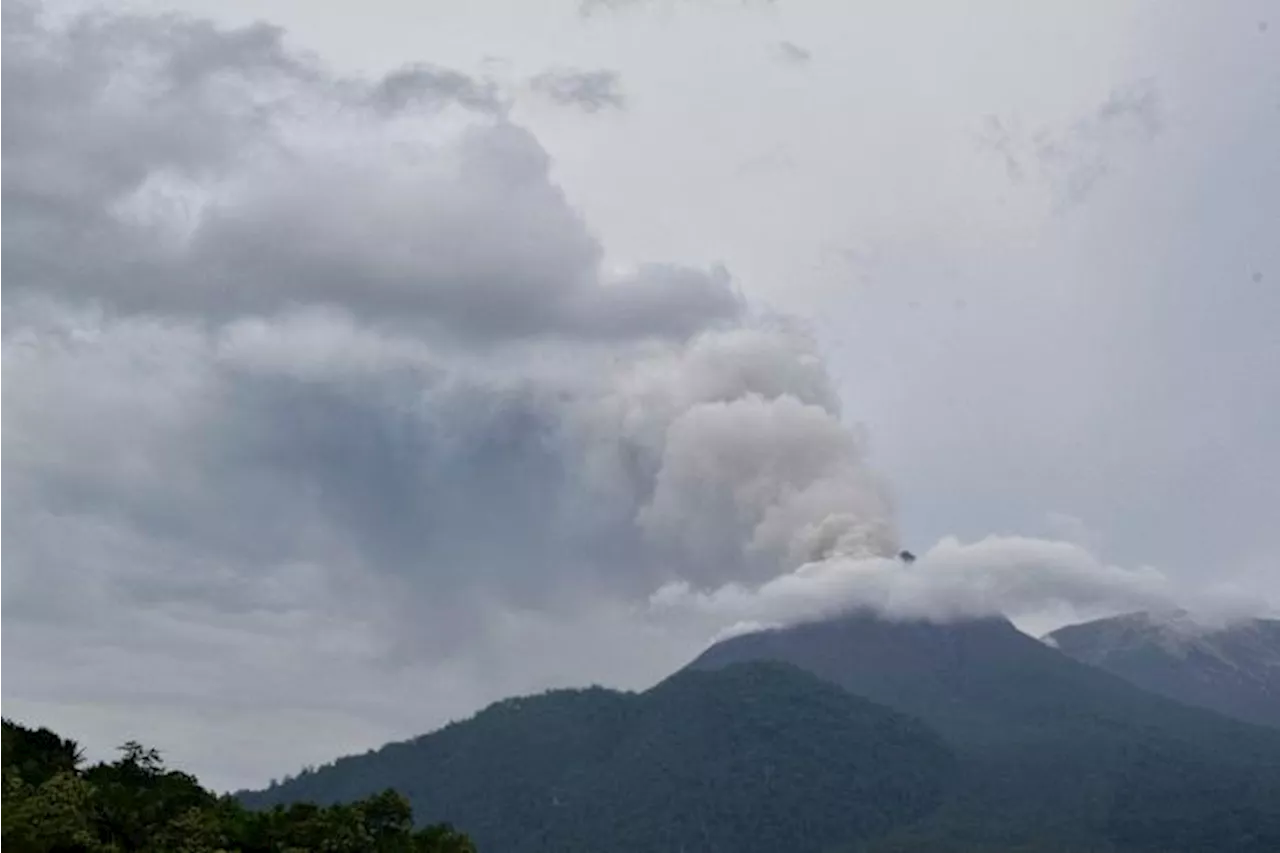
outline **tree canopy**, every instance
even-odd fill
[[[416,830],[409,801],[390,789],[351,803],[324,807],[297,803],[259,812],[246,810],[235,799],[206,791],[192,775],[167,768],[158,752],[134,741],[122,745],[118,759],[86,767],[78,745],[44,728],[32,729],[5,719],[3,723],[3,847],[12,853],[203,853],[476,853],[472,841],[445,823]]]

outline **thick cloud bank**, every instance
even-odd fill
[[[251,610],[350,586],[451,614],[478,601],[543,606],[568,589],[642,597],[675,578],[708,587],[744,578],[760,582],[816,556],[890,554],[896,545],[888,499],[866,463],[862,439],[845,426],[812,340],[793,324],[749,313],[725,272],[654,264],[604,271],[597,242],[548,176],[548,157],[531,134],[512,123],[479,82],[421,65],[372,81],[338,79],[286,51],[274,29],[221,30],[200,21],[94,14],[51,25],[31,6],[5,13],[4,83],[9,122],[5,145],[5,499],[6,610],[20,624],[48,612],[143,598],[150,604]]]
[[[1107,564],[1080,546],[1068,542],[1013,536],[992,536],[970,544],[947,537],[912,562],[891,558],[836,558],[810,563],[755,587],[732,583],[710,592],[699,592],[680,582],[660,588],[650,600],[658,611],[687,611],[715,615],[719,620],[737,625],[770,625],[835,614],[850,609],[868,609],[895,618],[947,621],[999,614],[1027,615],[1062,609],[1076,614],[1114,610],[1168,610],[1178,606],[1178,593],[1165,575],[1151,567],[1132,569]],[[1202,592],[1194,606],[1201,615],[1227,619],[1254,606],[1237,590],[1226,588]]]
[[[602,275],[599,245],[548,177],[548,158],[533,136],[510,122],[482,85],[455,73],[414,66],[375,81],[336,79],[284,51],[280,33],[264,26],[225,32],[203,22],[96,15],[47,29],[29,6],[6,14],[5,88],[7,116],[5,200],[12,205],[5,241],[8,288],[14,295],[29,291],[99,301],[119,311],[172,314],[222,320],[316,303],[339,307],[363,319],[396,322],[444,336],[490,341],[553,334],[583,339],[683,338],[740,315],[741,301],[721,275],[654,264],[613,276]]]

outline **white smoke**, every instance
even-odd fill
[[[997,615],[1030,620],[1047,613],[1104,614],[1135,610],[1169,611],[1189,592],[1152,567],[1126,568],[1106,563],[1081,546],[1068,542],[1013,536],[991,536],[970,544],[948,536],[911,563],[892,558],[834,558],[808,563],[759,585],[731,583],[710,591],[698,591],[682,581],[666,585],[651,596],[650,605],[656,614],[698,614],[718,624],[763,623],[791,623],[864,608],[892,618],[945,621]],[[1259,606],[1231,587],[1198,590],[1195,611],[1206,616],[1255,612]]]
[[[10,674],[18,696],[33,697],[100,680],[95,695],[113,695],[120,678],[72,669],[75,651],[105,637],[132,656],[176,658],[163,683],[185,685],[186,659],[241,659],[244,648],[280,646],[270,614],[297,630],[256,681],[250,668],[219,668],[203,682],[222,695],[274,696],[282,675],[335,668],[334,637],[355,670],[485,658],[484,672],[541,636],[568,669],[618,659],[605,648],[585,659],[578,631],[604,637],[582,611],[636,614],[654,590],[675,580],[706,591],[734,582],[763,583],[813,558],[888,555],[897,547],[890,500],[869,464],[865,438],[845,421],[816,342],[797,322],[752,311],[727,271],[648,263],[606,269],[601,244],[552,178],[550,156],[483,81],[418,65],[373,80],[343,79],[290,51],[271,27],[225,30],[201,21],[103,12],[53,21],[34,5],[5,5],[6,149],[4,388],[6,636],[31,664]],[[495,690],[524,689],[522,658]],[[644,660],[658,660],[653,634],[639,629]],[[308,678],[288,691],[326,691],[323,680]]]
[[[652,499],[642,510],[637,521],[649,536],[674,543],[702,564],[740,555],[745,565],[765,556],[765,571],[835,555],[862,557],[892,553],[896,543],[887,497],[865,464],[857,436],[821,407],[803,404],[789,395],[770,400],[754,394],[723,402],[698,404],[682,413],[670,424]]]

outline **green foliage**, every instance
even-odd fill
[[[1264,853],[1280,850],[1280,738],[1274,731],[1248,725],[1148,693],[1111,674],[1077,662],[1018,631],[1005,620],[991,619],[947,624],[882,620],[865,613],[737,637],[709,649],[693,666],[712,669],[755,659],[790,662],[850,691],[919,718],[946,738],[960,756],[962,768],[942,807],[908,832],[892,833],[874,851],[952,850],[1174,851],[1225,850]]]
[[[695,667],[640,695],[584,689],[504,701],[465,721],[430,735],[320,768],[267,791],[241,795],[245,804],[260,807],[302,799],[325,803],[357,801],[389,785],[404,793],[423,817],[458,820],[485,849],[514,853],[636,853],[675,850],[812,853],[1172,853],[1280,851],[1280,735],[1142,692],[1113,675],[1078,663],[998,620],[943,625],[848,618],[735,638],[712,649]]]
[[[193,776],[166,768],[159,753],[132,741],[122,746],[119,759],[82,770],[80,749],[45,729],[33,730],[5,720],[3,724],[3,847],[11,853],[277,853],[476,853],[469,839],[443,824],[414,832],[412,811],[407,800],[390,789],[350,804],[328,807],[297,805],[261,813],[249,812],[231,797],[217,797],[201,787]]]
[[[921,724],[849,694],[793,667],[758,663],[715,672],[684,672],[639,695],[599,689],[561,691],[498,703],[465,722],[408,743],[392,744],[377,752],[343,760],[256,795],[242,795],[247,804],[263,807],[302,799],[330,803],[365,797],[388,784],[404,792],[422,816],[458,820],[483,848],[508,852],[631,853],[679,849],[741,852],[822,851],[835,842],[871,837],[919,818],[937,806],[955,764],[952,752]]]
[[[47,851],[94,850],[110,850],[109,846],[100,844],[93,822],[93,789],[82,778],[71,772],[59,772],[34,786],[15,774],[6,771],[3,782],[3,843],[7,849],[43,853]]]
[[[28,729],[5,722],[2,735],[2,759],[5,770],[12,768],[31,785],[38,785],[60,773],[76,773],[83,760],[83,753],[74,741],[63,739],[47,728]]]
[[[682,850],[770,853],[1194,853],[1212,850],[1258,853],[1280,850],[1280,734],[1171,702],[1074,661],[995,620],[950,626],[847,619],[732,639],[649,691],[635,695],[594,688],[506,700],[439,732],[311,769],[260,792],[217,798],[138,743],[125,744],[117,760],[84,769],[77,746],[50,732],[4,724],[3,840],[13,850],[37,853],[311,853],[475,853],[471,841],[444,823],[416,829],[414,819],[458,821],[485,849],[513,853],[647,853]]]

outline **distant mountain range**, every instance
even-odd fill
[[[941,625],[856,615],[737,636],[714,645],[680,672],[643,694],[620,693],[597,688],[509,700],[432,734],[336,762],[265,791],[241,793],[244,804],[260,808],[304,799],[325,803],[355,799],[392,785],[404,792],[423,821],[450,821],[472,836],[485,853],[676,851],[875,853],[894,851],[1109,851],[1280,851],[1280,734],[1148,692],[1105,670],[1078,662],[997,618]]]
[[[1199,624],[1186,611],[1166,615],[1135,613],[1062,628],[1046,636],[1045,641],[1071,657],[1113,673],[1149,691],[1250,722],[1280,728],[1280,619],[1253,619],[1223,628],[1212,628]]]

